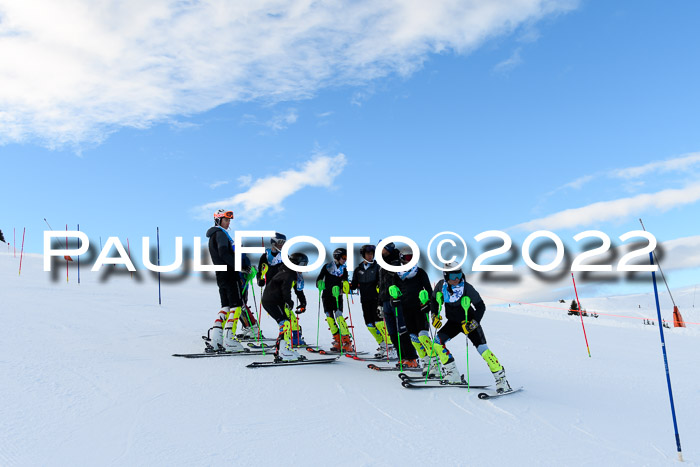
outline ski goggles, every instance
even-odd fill
[[[449,272],[445,275],[447,275],[447,280],[449,281],[453,281],[461,279],[462,275],[462,273],[460,272]]]
[[[233,219],[234,217],[234,215],[232,211],[227,211],[223,213],[218,213],[214,216],[217,218],[224,218]]]
[[[273,238],[272,240],[271,238],[271,243],[280,249],[285,244],[286,240]]]

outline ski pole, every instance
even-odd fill
[[[397,332],[398,347],[399,365],[400,371],[403,372],[402,361],[402,354],[401,350],[400,333],[398,315],[398,308],[399,307],[395,306],[395,316]]]
[[[346,295],[346,299],[348,303],[348,309],[350,321],[350,326],[352,334],[353,340],[353,347],[355,354],[356,357],[357,355],[356,342],[354,332],[354,327],[352,319],[350,303],[350,300],[348,296],[349,292],[350,292],[349,288],[349,284],[346,280],[343,284],[343,288]]]
[[[388,349],[388,334],[386,320],[384,311],[384,307],[382,307],[382,319],[384,323],[384,332],[385,346],[387,357],[387,364],[388,362],[389,364],[390,360]]]
[[[469,376],[469,340],[467,331],[468,325],[468,310],[471,305],[471,299],[467,296],[462,296],[460,303],[465,311],[465,344],[466,348],[467,376],[467,388],[469,392],[470,381]]]
[[[323,290],[325,290],[325,281],[321,280],[317,282],[317,286],[319,297],[318,303],[317,320],[317,341],[316,350],[318,351],[320,347],[319,343],[320,329],[320,317],[321,299],[321,295]]]
[[[428,330],[430,338],[431,345],[429,361],[428,370],[426,374],[426,383],[429,377],[432,365],[433,359],[436,356],[433,343],[434,341],[434,335],[430,327],[429,309],[425,314],[428,325]],[[430,301],[429,294],[424,288],[419,294],[419,299],[424,307]],[[442,372],[440,369],[440,373],[442,376]],[[440,302],[437,303],[440,304]]]
[[[402,360],[401,343],[399,323],[398,316],[398,304],[394,304],[396,325],[399,355],[399,368],[402,373],[403,371]],[[389,288],[389,294],[392,298],[392,302],[397,300],[401,296],[401,292],[399,288],[395,285],[391,285]]]

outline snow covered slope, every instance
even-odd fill
[[[74,269],[67,284],[64,269],[53,283],[37,256],[24,257],[21,277],[17,272],[19,259],[3,253],[0,257],[0,419],[0,465],[249,465],[558,465],[671,465],[676,462],[675,444],[657,327],[643,325],[640,321],[603,316],[585,319],[592,357],[586,352],[579,318],[531,305],[498,307],[488,300],[484,327],[489,344],[505,366],[512,385],[526,386],[522,393],[485,402],[463,389],[409,390],[401,387],[396,374],[369,371],[364,363],[344,359],[331,365],[290,368],[246,369],[247,362],[271,358],[256,356],[189,360],[170,357],[172,353],[202,351],[201,335],[211,324],[219,307],[216,286],[196,278],[163,286],[163,306],[158,305],[157,283],[145,273],[139,282],[128,275],[112,276],[106,283],[84,269],[78,286]],[[665,331],[681,439],[687,466],[700,463],[700,391],[698,326]],[[625,303],[632,312],[643,300],[650,318],[653,295],[590,300],[581,297],[584,308],[616,314]],[[307,341],[315,342],[318,298],[315,289],[308,289],[309,309],[301,319]],[[492,384],[492,377],[474,349],[469,348],[470,382]],[[369,350],[376,348],[363,323],[358,301],[351,308],[359,348]],[[464,370],[467,362],[464,339],[458,337],[448,344]],[[276,324],[264,315],[263,328],[267,336],[276,334]],[[328,344],[331,335],[322,322],[320,342]]]

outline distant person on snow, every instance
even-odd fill
[[[431,302],[431,313],[433,320],[433,324],[437,331],[433,344],[442,364],[443,381],[453,384],[458,384],[462,382],[462,376],[456,366],[453,356],[445,346],[448,341],[460,333],[465,333],[489,367],[495,379],[497,393],[509,392],[511,388],[506,378],[505,370],[496,357],[487,345],[483,329],[480,323],[485,313],[485,305],[479,293],[467,282],[461,269],[457,269],[456,264],[452,263],[446,263],[443,278],[436,284]],[[443,327],[440,313],[443,303],[447,320]]]
[[[284,263],[280,263],[273,278],[267,281],[261,301],[263,306],[267,312],[278,324],[279,332],[276,344],[275,361],[294,361],[303,359],[293,348],[292,321],[295,314],[293,308],[294,304],[290,292],[293,288],[299,302],[297,313],[301,314],[305,311],[307,302],[303,290],[304,283],[302,274],[289,269]],[[308,257],[302,253],[295,253],[289,256],[289,260],[295,265],[304,266],[308,265]]]
[[[382,313],[381,305],[378,300],[379,267],[374,258],[376,246],[372,245],[363,245],[360,249],[360,254],[363,260],[354,271],[350,285],[350,289],[354,291],[359,289],[360,295],[360,299],[363,312],[364,320],[369,331],[375,339],[378,345],[376,354],[381,357],[387,356],[387,345],[390,351],[393,349],[387,335]]]
[[[2,230],[0,230],[0,242],[6,243],[4,242],[6,242],[4,236],[2,232]]]
[[[243,302],[244,275],[236,270],[235,257],[234,253],[235,249],[234,241],[228,231],[231,221],[234,217],[233,212],[220,209],[214,213],[214,225],[205,233],[209,239],[209,251],[214,265],[227,265],[227,271],[216,271],[216,277],[221,303],[221,308],[215,321],[214,326],[209,329],[205,339],[206,352],[228,351],[233,352],[238,352],[246,350],[236,338],[236,328],[242,312]],[[250,273],[250,262],[246,255],[242,254],[242,269],[246,274]]]
[[[346,267],[347,253],[346,248],[336,248],[333,253],[333,260],[322,267],[316,281],[317,287],[322,294],[323,307],[327,322],[333,337],[332,351],[353,352],[352,342],[349,329],[343,315],[343,293],[349,292],[348,272]]]

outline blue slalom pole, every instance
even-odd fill
[[[665,368],[669,396],[676,441],[679,460],[682,462],[683,460],[680,440],[675,411],[675,409],[667,357],[662,320],[661,316],[659,300],[656,282],[655,272],[652,270],[652,275],[654,290],[657,312],[657,318],[660,334],[661,344]],[[652,266],[654,265],[653,252],[650,252],[650,262]]]
[[[157,263],[159,267],[160,265],[159,252],[159,229],[157,226]],[[158,272],[158,283],[159,301],[159,305],[161,305],[162,304],[161,299],[161,287],[160,272]]]

